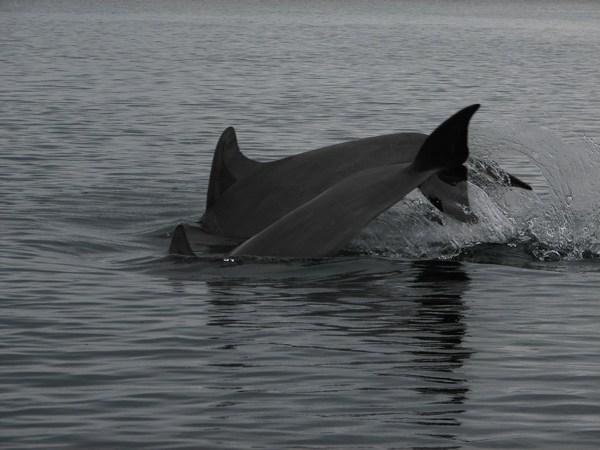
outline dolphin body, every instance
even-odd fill
[[[280,256],[285,257],[315,257],[335,254],[375,217],[396,203],[416,187],[439,209],[460,221],[474,222],[478,219],[469,209],[467,190],[467,170],[463,164],[468,156],[467,137],[468,123],[480,105],[470,105],[449,118],[429,136],[418,133],[398,133],[350,141],[302,153],[271,162],[263,163],[251,160],[240,153],[234,129],[227,127],[219,140],[213,159],[204,215],[198,225],[180,224],[174,231],[169,252],[175,254],[192,255],[199,246],[237,246],[230,255]],[[509,183],[525,188],[530,187],[508,173]]]

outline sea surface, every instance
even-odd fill
[[[371,1],[299,0],[199,1],[0,0],[0,449],[596,449],[600,447],[600,5],[599,1]],[[469,138],[472,155],[512,172],[535,187],[532,193],[491,183],[473,187],[469,195],[480,222],[465,226],[443,216],[414,193],[368,226],[339,257],[317,260],[228,260],[214,252],[191,259],[167,255],[170,236],[177,223],[197,221],[203,212],[212,153],[223,128],[235,126],[243,153],[262,162],[354,138],[404,131],[430,132],[449,115],[473,102],[483,105],[473,120]],[[477,161],[469,163],[473,177],[486,175]]]

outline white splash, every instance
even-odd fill
[[[504,169],[532,185],[533,191],[506,187],[487,179],[480,164],[475,161],[469,163],[470,176],[476,184],[469,184],[469,196],[472,208],[479,218],[478,224],[463,224],[441,214],[419,193],[414,192],[367,227],[352,244],[352,250],[364,253],[406,258],[453,258],[464,249],[488,243],[526,246],[535,259],[554,259],[559,258],[576,259],[598,255],[600,247],[600,147],[592,140],[586,137],[575,143],[565,143],[549,131],[529,126],[505,126],[495,129],[476,127],[471,131],[470,142],[471,155],[485,161],[495,161]]]

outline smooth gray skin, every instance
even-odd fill
[[[411,163],[428,136],[420,133],[397,133],[356,140],[325,147],[266,163],[259,163],[245,159],[243,169],[238,169],[237,162],[232,159],[228,162],[229,176],[236,180],[211,202],[207,200],[207,209],[201,220],[201,228],[204,232],[242,241],[261,231],[274,222],[347,177],[367,169],[398,164]],[[444,208],[460,220],[473,221],[465,209],[468,205],[466,182],[451,186],[435,177],[429,182],[423,179],[422,190],[428,198],[448,199]],[[231,141],[227,145],[238,147],[232,130],[233,136],[224,136]],[[237,168],[239,173],[234,175]]]
[[[433,175],[444,170],[460,168],[468,157],[468,125],[472,116],[478,109],[480,105],[472,105],[459,111],[444,122],[425,140],[412,162],[388,165],[367,169],[346,177],[320,194],[295,209],[243,243],[231,252],[230,256],[244,255],[282,257],[320,257],[333,255],[345,245],[367,224]]]
[[[299,207],[243,243],[231,252],[230,256],[248,255],[255,256],[286,257],[320,257],[334,255],[374,218],[392,206],[407,194],[435,173],[435,171],[418,172],[409,164],[394,164],[389,166],[377,167],[365,170],[344,179],[315,198]]]

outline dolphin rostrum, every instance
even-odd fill
[[[205,245],[220,245],[232,247],[258,234],[277,221],[343,181],[366,170],[413,164],[427,140],[431,142],[432,136],[418,133],[398,133],[350,141],[302,153],[271,162],[263,163],[251,160],[240,152],[234,130],[230,127],[223,132],[214,154],[209,182],[205,212],[199,224],[181,224],[175,229],[169,251],[176,254],[194,254],[193,249]],[[436,170],[418,184],[419,189],[438,209],[460,221],[475,222],[478,218],[470,211],[467,193],[467,169],[461,164]],[[457,112],[456,116],[466,119],[462,122],[448,120],[438,128],[438,134],[452,126],[463,129],[465,136],[470,118],[477,108],[473,105],[472,113],[466,117]],[[507,183],[525,188],[530,187],[511,175],[507,174]],[[437,142],[441,146],[453,145],[448,142]]]

